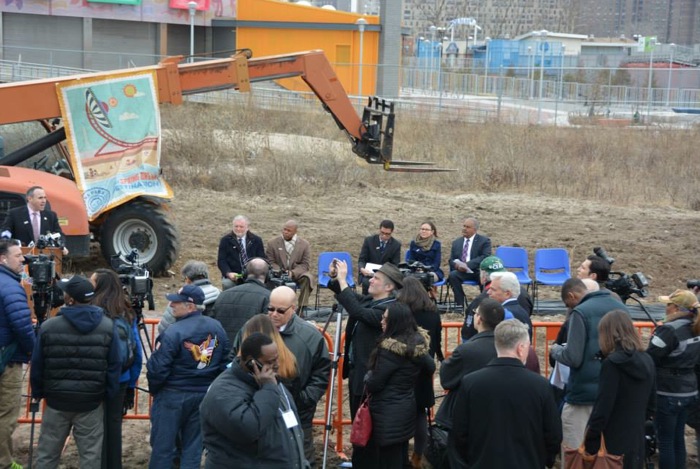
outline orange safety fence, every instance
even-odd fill
[[[561,327],[561,322],[539,322],[533,322],[533,335],[532,344],[538,352],[542,374],[548,377],[549,373],[549,350]],[[344,385],[342,375],[344,359],[341,355],[338,361],[336,383],[334,412],[331,421],[331,426],[335,434],[335,452],[342,456],[343,450],[343,428],[351,424],[351,419],[343,415],[344,410],[343,403],[344,399],[343,390]],[[149,420],[152,398],[145,390],[139,387],[137,382],[134,408],[125,415],[124,419],[141,420]],[[443,353],[446,358],[450,356],[453,349],[462,342],[461,335],[462,322],[443,322]],[[18,423],[31,423],[30,398],[31,392],[28,376],[28,370],[25,374],[27,392],[23,415],[18,419]],[[644,339],[648,339],[655,326],[652,322],[634,322],[635,326]],[[155,342],[156,330],[159,319],[148,318],[144,320],[151,342]],[[333,361],[334,341],[328,333],[322,332]],[[328,414],[330,390],[330,382],[325,397],[324,416]],[[315,418],[312,424],[322,426],[325,431],[326,420]],[[341,334],[340,352],[344,351],[345,333]],[[40,415],[34,418],[34,423],[41,423]],[[143,331],[141,331],[141,340],[144,340]],[[542,350],[538,348],[542,343]]]

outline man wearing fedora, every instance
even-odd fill
[[[46,405],[42,417],[41,433],[38,445],[36,467],[57,468],[65,441],[72,429],[78,450],[81,468],[101,468],[103,432],[103,401],[117,395],[122,367],[116,330],[102,308],[88,304],[94,293],[94,287],[88,279],[76,274],[72,278],[56,283],[64,293],[65,304],[55,317],[49,319],[41,325],[31,362],[30,380],[33,400],[46,399]]]
[[[361,295],[353,291],[348,285],[346,279],[348,269],[347,262],[334,260],[329,269],[331,279],[328,288],[335,293],[336,301],[347,311],[349,316],[345,331],[346,336],[345,343],[343,374],[343,378],[348,378],[351,416],[354,417],[361,402],[364,385],[364,377],[367,371],[367,365],[370,354],[376,346],[377,340],[382,331],[381,326],[382,315],[389,305],[395,301],[394,292],[403,286],[403,276],[398,268],[394,264],[384,263],[380,269],[376,270],[369,284],[368,295]]]

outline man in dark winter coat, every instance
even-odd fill
[[[218,249],[217,265],[222,275],[222,288],[225,290],[234,286],[238,281],[248,260],[256,257],[265,258],[265,251],[262,239],[249,230],[249,219],[243,215],[238,215],[234,217],[232,224],[232,231],[221,238]]]
[[[32,326],[31,315],[25,291],[20,284],[24,258],[18,241],[2,239],[0,243],[0,351],[9,353],[14,348],[4,371],[0,371],[0,467],[13,467],[14,462],[12,452],[12,434],[17,426],[17,402],[21,393],[22,381],[22,364],[28,362],[35,345],[35,334]]]
[[[536,469],[553,466],[562,441],[562,429],[558,411],[548,381],[543,377],[524,368],[529,352],[530,342],[526,326],[517,320],[505,320],[496,327],[494,334],[498,357],[492,360],[486,367],[465,376],[460,385],[454,411],[453,426],[448,439],[448,452],[451,469],[470,467]]]
[[[453,351],[452,355],[443,362],[440,368],[440,380],[442,388],[450,391],[444,399],[435,417],[435,422],[448,431],[452,426],[452,415],[459,385],[463,377],[472,372],[481,369],[497,356],[494,341],[494,329],[504,318],[504,309],[498,301],[488,298],[481,302],[475,313],[475,326],[478,333],[467,342],[461,344]]]
[[[349,317],[345,329],[345,349],[344,353],[343,378],[348,378],[351,418],[353,419],[360,405],[364,386],[364,380],[370,355],[376,346],[377,340],[381,332],[381,325],[382,315],[388,306],[395,301],[394,293],[396,289],[401,288],[403,276],[398,268],[392,264],[385,264],[377,271],[370,281],[369,295],[365,296],[355,293],[346,283],[347,265],[344,261],[339,261],[328,267],[331,278],[328,288],[335,293],[336,300],[348,313]]]
[[[75,274],[70,280],[57,282],[64,293],[65,305],[54,318],[49,319],[42,324],[32,358],[31,375],[32,398],[36,400],[46,399],[37,454],[37,467],[48,468],[57,468],[67,436],[72,430],[78,449],[81,468],[101,468],[103,432],[103,400],[112,398],[118,393],[122,362],[119,351],[119,337],[112,320],[105,315],[102,308],[87,304],[94,295],[94,287],[88,279]]]
[[[295,314],[297,304],[295,291],[285,285],[273,289],[269,299],[268,314],[273,324],[279,331],[285,344],[295,357],[297,366],[297,376],[292,383],[285,383],[292,393],[297,408],[304,437],[304,453],[311,466],[315,466],[312,423],[318,402],[325,393],[330,379],[331,364],[328,349],[323,336],[316,327]]]
[[[230,350],[230,344],[225,332],[219,322],[201,314],[203,310],[204,294],[200,287],[187,284],[176,293],[166,295],[176,320],[156,341],[156,348],[147,363],[147,376],[150,392],[154,396],[151,414],[151,428],[150,443],[152,448],[149,469],[170,469],[177,454],[176,441],[179,434],[181,442],[180,467],[199,467],[202,451],[202,440],[199,407],[209,386],[225,368]]]
[[[245,282],[221,293],[213,306],[212,317],[220,321],[230,340],[234,341],[240,330],[248,319],[257,314],[267,313],[270,291],[265,285],[269,270],[269,265],[264,259],[254,258],[249,261],[246,267],[247,275]]]
[[[204,444],[207,450],[205,469],[227,469],[233,467],[241,469],[255,468],[278,469],[301,469],[308,467],[303,452],[301,431],[294,401],[283,385],[277,383],[276,376],[278,365],[278,349],[272,339],[262,333],[253,333],[242,342],[241,357],[236,357],[231,367],[219,376],[210,387],[200,407],[201,421]]]

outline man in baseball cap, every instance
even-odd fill
[[[87,304],[94,295],[94,285],[86,278],[79,275],[75,275],[69,279],[64,279],[58,282],[57,283],[58,287],[64,292],[66,305],[71,305],[75,303],[83,304]]]
[[[154,396],[151,414],[151,467],[172,467],[174,458],[179,455],[181,467],[199,467],[203,450],[200,424],[192,425],[192,421],[199,423],[199,406],[207,390],[216,377],[225,369],[230,349],[230,343],[226,333],[219,321],[203,315],[205,294],[199,286],[187,283],[176,293],[167,294],[166,298],[176,321],[156,338],[156,348],[147,363],[147,376],[150,392]],[[182,444],[173,452],[179,434]]]
[[[477,334],[474,324],[474,315],[478,306],[484,299],[489,297],[488,293],[491,282],[490,277],[492,273],[499,272],[506,272],[507,270],[499,257],[491,255],[483,259],[479,266],[480,276],[480,282],[484,287],[483,291],[469,303],[465,315],[465,321],[462,330],[462,339],[465,341]],[[526,288],[521,286],[520,294],[517,299],[518,304],[524,308],[528,315],[532,314],[533,305]]]
[[[172,303],[191,303],[194,305],[203,305],[205,297],[204,293],[201,287],[191,284],[187,284],[180,289],[177,293],[166,294],[166,299]]]

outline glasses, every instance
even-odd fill
[[[432,228],[420,228],[420,231],[432,231]]]
[[[293,307],[293,305],[291,305],[285,308],[269,306],[268,307],[267,309],[269,313],[276,313],[282,315],[280,314],[285,314],[289,309]]]

